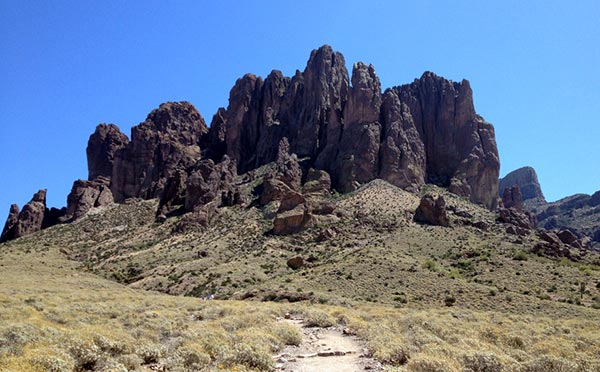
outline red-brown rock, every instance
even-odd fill
[[[512,208],[518,211],[523,211],[523,200],[519,185],[515,185],[504,189],[502,197],[502,200],[505,208]]]
[[[0,237],[0,243],[11,240],[16,238],[16,228],[18,223],[19,215],[19,208],[17,204],[12,204],[10,208],[8,217],[5,223],[2,233]]]
[[[128,198],[137,197],[144,199],[159,197],[162,193],[169,178],[179,169],[187,169],[196,163],[200,158],[200,140],[209,131],[202,117],[194,107],[189,102],[168,102],[161,105],[150,113],[145,121],[132,129],[132,136],[130,144],[116,152],[113,167],[111,188],[116,202],[121,202]]]
[[[331,180],[330,175],[326,172],[322,170],[317,170],[313,168],[310,168],[307,175],[306,180],[302,188],[303,193],[307,195],[322,196],[320,197],[326,196],[330,194],[331,186]]]
[[[86,150],[88,167],[88,180],[94,180],[99,177],[111,178],[112,174],[114,158],[117,151],[125,147],[129,144],[129,140],[126,135],[122,133],[116,125],[112,124],[107,124],[101,123],[96,128],[95,132],[90,136]]]
[[[209,148],[217,149],[210,154],[227,153],[237,164],[242,173],[275,160],[278,156],[273,145],[285,137],[289,140],[290,153],[295,153],[309,167],[327,171],[335,188],[341,191],[350,191],[358,185],[379,177],[414,192],[426,182],[435,183],[490,209],[496,208],[499,162],[493,127],[475,113],[470,85],[466,80],[455,83],[428,72],[410,84],[388,89],[382,97],[380,84],[373,67],[358,62],[354,67],[351,86],[343,57],[326,45],[312,52],[305,70],[288,79],[275,70],[264,80],[253,75],[247,75],[237,81],[230,94],[229,108],[218,112],[211,128]]]
[[[577,236],[570,231],[568,230],[563,230],[558,233],[557,236],[564,244],[572,245],[577,242]]]
[[[235,163],[225,156],[222,162],[216,164],[211,160],[201,160],[194,166],[193,170],[187,179],[185,195],[185,209],[189,211],[193,210],[197,207],[211,203],[215,204],[217,207],[225,205],[231,205],[239,203],[240,199],[239,191],[236,186],[236,182],[237,172]]]
[[[92,208],[109,205],[114,202],[113,196],[109,186],[110,180],[99,175],[94,181],[78,180],[74,182],[70,193],[67,198],[66,220],[75,220],[83,216]]]
[[[449,226],[449,220],[446,211],[446,205],[443,196],[435,193],[427,193],[422,197],[419,205],[415,213],[414,218],[415,221],[432,225],[445,226]]]
[[[277,235],[285,235],[299,232],[304,229],[310,218],[307,208],[304,204],[300,204],[289,210],[278,212],[274,220],[273,232]]]

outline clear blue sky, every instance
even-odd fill
[[[314,1],[42,1],[0,0],[0,218],[3,222],[12,201],[22,206],[39,188],[48,188],[48,206],[63,206],[74,179],[87,177],[85,149],[88,137],[99,122],[116,123],[128,136],[132,127],[145,119],[147,113],[164,101],[190,100],[209,123],[218,106],[227,106],[228,94],[236,79],[249,71],[265,77],[273,68],[290,75],[297,69],[303,70],[311,50],[327,43],[345,55],[349,69],[356,60],[374,64],[384,87],[408,83],[428,69],[452,80],[470,79],[478,113],[495,125],[503,175],[519,166],[530,165],[537,170],[544,191],[550,201],[579,192],[590,193],[600,189],[600,2],[596,1]]]

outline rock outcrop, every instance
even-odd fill
[[[585,236],[589,238],[588,248],[600,250],[600,191],[592,195],[584,194],[576,194],[551,203],[542,204],[537,206],[535,210],[540,226],[548,230],[553,230],[557,231],[566,230],[573,232],[579,237],[584,240]]]
[[[192,212],[196,207],[205,205],[212,202],[217,206],[232,205],[237,204],[241,201],[239,191],[236,187],[235,179],[237,175],[236,164],[227,157],[224,157],[223,161],[217,164],[210,160],[201,160],[194,166],[190,175],[187,179],[185,197],[185,209]]]
[[[83,216],[92,208],[110,205],[114,202],[113,196],[109,186],[111,180],[101,176],[92,181],[84,180],[78,180],[74,182],[70,193],[67,198],[66,220],[75,220]]]
[[[168,102],[161,105],[150,113],[145,121],[132,129],[131,142],[116,152],[113,160],[111,189],[116,202],[121,202],[128,198],[135,197],[146,199],[160,197],[169,178],[175,174],[177,170],[189,168],[200,159],[200,143],[202,138],[208,131],[203,118],[190,102]]]
[[[519,211],[523,211],[523,200],[519,185],[515,185],[504,189],[502,197],[503,204],[505,208],[513,208]]]
[[[239,79],[231,90],[229,107],[220,110],[213,120],[208,146],[214,159],[223,153],[228,154],[237,164],[241,173],[275,160],[277,155],[273,145],[285,137],[289,140],[290,151],[306,161],[307,166],[330,173],[333,187],[341,191],[350,191],[358,185],[376,178],[382,178],[398,186],[414,191],[427,182],[449,187],[451,191],[493,210],[498,200],[497,185],[499,162],[493,127],[475,113],[470,85],[466,80],[455,83],[428,72],[410,84],[389,89],[383,94],[374,67],[359,63],[355,63],[350,80],[342,55],[326,45],[312,52],[304,72],[299,71],[291,78],[284,77],[279,71],[273,71],[265,80],[250,74]]]
[[[40,190],[34,194],[30,202],[27,203],[19,213],[19,207],[15,204],[11,205],[9,215],[1,236],[0,241],[3,242],[25,236],[41,230],[43,225],[46,214],[46,190]]]
[[[499,195],[503,196],[506,189],[510,188],[514,186],[519,186],[522,196],[522,200],[529,205],[533,206],[546,203],[546,201],[540,186],[536,172],[533,168],[528,166],[520,168],[509,173],[504,177],[499,180]]]
[[[129,144],[129,140],[125,134],[123,134],[117,126],[113,124],[107,124],[101,123],[96,128],[94,133],[90,136],[86,150],[88,167],[88,180],[92,181],[99,177],[109,178],[112,177],[113,165],[115,154],[120,150]]]
[[[417,222],[440,226],[449,226],[449,221],[446,210],[446,204],[443,196],[436,193],[427,193],[422,198],[413,218]]]
[[[0,237],[0,242],[3,242],[17,238],[16,237],[16,229],[19,219],[19,208],[17,204],[12,204],[10,208],[8,217],[5,223],[2,233]]]

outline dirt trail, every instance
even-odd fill
[[[342,328],[336,327],[325,328],[313,327],[304,327],[303,319],[286,319],[282,321],[291,323],[299,328],[303,337],[302,345],[296,346],[287,346],[282,353],[274,357],[276,362],[277,370],[289,372],[309,372],[313,371],[330,372],[381,371],[381,365],[376,361],[364,355],[365,350],[356,336],[345,335]]]

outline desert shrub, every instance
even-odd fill
[[[127,367],[121,363],[111,359],[105,359],[97,362],[97,364],[94,369],[95,372],[127,372],[129,371]]]
[[[277,325],[275,332],[279,340],[285,345],[293,345],[297,346],[301,344],[302,340],[302,336],[300,332],[297,327],[291,324],[286,323],[282,323]]]
[[[575,363],[566,360],[561,358],[548,355],[544,355],[539,357],[523,366],[520,372],[570,372],[577,371],[578,367]]]
[[[454,296],[448,295],[450,296],[446,296],[444,300],[444,304],[449,307],[454,305],[456,302],[456,298]]]
[[[225,361],[225,364],[230,366],[241,365],[260,370],[271,370],[274,368],[272,357],[269,351],[259,345],[253,344],[246,344],[238,343],[232,348],[231,353]]]
[[[131,354],[121,355],[117,360],[129,370],[136,370],[140,367],[143,362],[143,361],[140,356],[136,355],[138,354]]]
[[[449,365],[448,360],[439,359],[435,357],[429,357],[419,356],[409,361],[407,367],[408,371],[415,372],[458,372],[458,370]]]
[[[133,352],[133,350],[131,346],[125,342],[116,340],[112,340],[102,335],[95,335],[94,338],[94,344],[100,348],[104,352],[113,355],[127,354]]]
[[[220,334],[218,331],[208,330],[203,334],[201,338],[197,341],[205,352],[214,360],[222,360],[225,356],[229,354],[229,346],[224,334]]]
[[[91,341],[86,339],[74,338],[68,341],[68,349],[75,362],[76,368],[83,370],[92,370],[102,355],[102,352],[98,346]]]
[[[528,258],[528,254],[525,252],[521,250],[519,250],[513,255],[512,259],[518,261],[526,261]]]
[[[62,350],[38,350],[36,356],[32,360],[32,364],[39,367],[43,370],[49,372],[61,372],[74,370],[75,366],[75,362],[73,358]]]
[[[166,352],[165,348],[161,345],[152,344],[148,344],[141,347],[136,353],[142,358],[143,364],[149,364],[158,362],[160,358],[164,357]]]
[[[517,336],[507,336],[505,340],[505,344],[510,347],[514,349],[524,350],[525,348],[525,342],[521,337]]]
[[[462,359],[462,363],[464,367],[465,372],[503,372],[503,366],[500,360],[497,355],[489,353],[475,353],[477,354],[464,355]]]
[[[25,324],[15,324],[0,328],[0,357],[9,354],[19,355],[22,351],[22,347],[28,343],[35,341],[38,337],[38,332],[36,328],[31,325]]]
[[[436,262],[434,260],[430,259],[426,259],[422,266],[423,269],[426,269],[433,272],[437,272],[438,270],[438,266]]]
[[[396,366],[405,365],[408,361],[410,357],[410,353],[407,346],[403,345],[387,345],[389,346],[380,349],[376,351],[374,355],[376,358],[384,363]]]
[[[335,319],[327,313],[321,310],[316,309],[312,309],[305,312],[305,316],[306,326],[311,327],[324,327],[322,328],[330,327],[334,325]]]
[[[211,359],[209,355],[197,349],[196,345],[193,344],[188,346],[184,346],[180,348],[174,353],[172,353],[162,360],[161,363],[167,371],[176,372],[199,371],[207,370],[211,365]]]
[[[177,355],[181,358],[183,366],[189,369],[200,369],[207,366],[211,364],[211,357],[207,354],[189,347],[183,347],[177,350]]]

